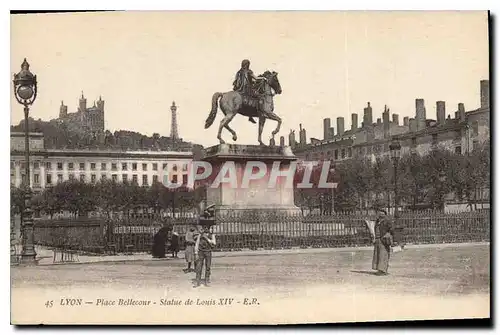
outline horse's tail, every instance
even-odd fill
[[[206,120],[205,125],[205,129],[209,128],[213,123],[215,119],[217,113],[218,107],[218,101],[220,97],[222,97],[223,94],[219,92],[215,93],[214,92],[212,99],[212,108],[207,119]]]

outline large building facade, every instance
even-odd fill
[[[363,120],[359,127],[358,114],[352,114],[351,126],[350,130],[345,130],[343,117],[337,117],[337,134],[331,124],[331,119],[323,119],[323,139],[312,138],[309,144],[306,139],[306,130],[300,127],[299,142],[295,138],[295,134],[292,130],[289,136],[289,144],[296,155],[303,160],[330,160],[334,162],[341,161],[355,157],[366,157],[373,160],[380,156],[389,155],[389,145],[393,139],[399,140],[402,146],[402,153],[417,153],[423,155],[433,148],[442,147],[460,154],[465,154],[489,141],[490,137],[490,117],[489,80],[481,80],[480,85],[480,108],[467,111],[463,103],[459,103],[453,115],[446,116],[446,105],[444,101],[436,101],[436,119],[428,119],[424,99],[415,99],[415,118],[405,117],[400,125],[398,113],[390,115],[390,110],[385,106],[382,116],[374,124],[372,107],[369,102],[364,109]]]
[[[155,181],[164,182],[166,177],[171,183],[187,185],[193,158],[193,152],[149,151],[122,151],[90,150],[67,150],[45,149],[43,135],[38,133],[30,133],[30,185],[34,192],[39,192],[45,188],[69,180],[79,180],[83,182],[94,183],[100,180],[106,179],[118,182],[127,182],[136,183],[140,186],[151,186]],[[11,133],[11,160],[10,164],[11,178],[11,186],[20,187],[25,181],[24,133]]]

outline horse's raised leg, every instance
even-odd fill
[[[259,116],[259,120],[258,137],[258,141],[260,145],[265,145],[262,141],[261,137],[262,135],[263,130],[266,119],[263,115]]]
[[[271,113],[267,113],[267,117],[271,120],[273,120],[277,122],[277,127],[272,132],[272,139],[279,131],[281,126],[282,120],[280,117],[273,112],[269,112]]]
[[[237,135],[235,131],[226,124],[225,127],[233,136],[232,137],[233,141],[236,141],[237,139]]]
[[[234,113],[227,113],[221,121],[220,124],[217,136],[220,142],[220,144],[225,144],[225,142],[226,141],[222,140],[221,135],[222,129],[227,127],[228,123],[233,119],[236,114]],[[233,134],[233,139],[235,135],[236,134]]]

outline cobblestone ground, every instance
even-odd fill
[[[145,261],[113,264],[106,263],[29,267],[15,267],[11,268],[13,322],[63,322],[69,320],[86,322],[167,323],[262,323],[356,321],[470,317],[489,317],[490,263],[489,245],[457,246],[412,248],[392,255],[389,276],[382,277],[371,275],[371,250],[222,257],[213,259],[211,287],[192,288],[193,274],[185,274],[181,269],[186,266],[184,260]],[[175,308],[171,306],[137,310],[131,308],[120,310],[105,307],[83,306],[89,311],[82,314],[82,309],[61,306],[60,298],[79,297],[85,300],[131,298],[154,301],[160,305],[160,299],[194,299],[195,306]],[[196,306],[196,300],[219,302],[219,298],[234,298],[236,306]],[[33,310],[40,310],[36,315],[26,314],[27,300]],[[51,308],[44,307],[45,301],[54,301],[55,306]],[[252,306],[244,305],[246,299],[257,302]]]

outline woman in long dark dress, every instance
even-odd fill
[[[168,233],[168,229],[167,227],[163,227],[154,235],[153,239],[152,254],[153,258],[165,258],[166,256],[166,250],[165,246],[167,241]]]

